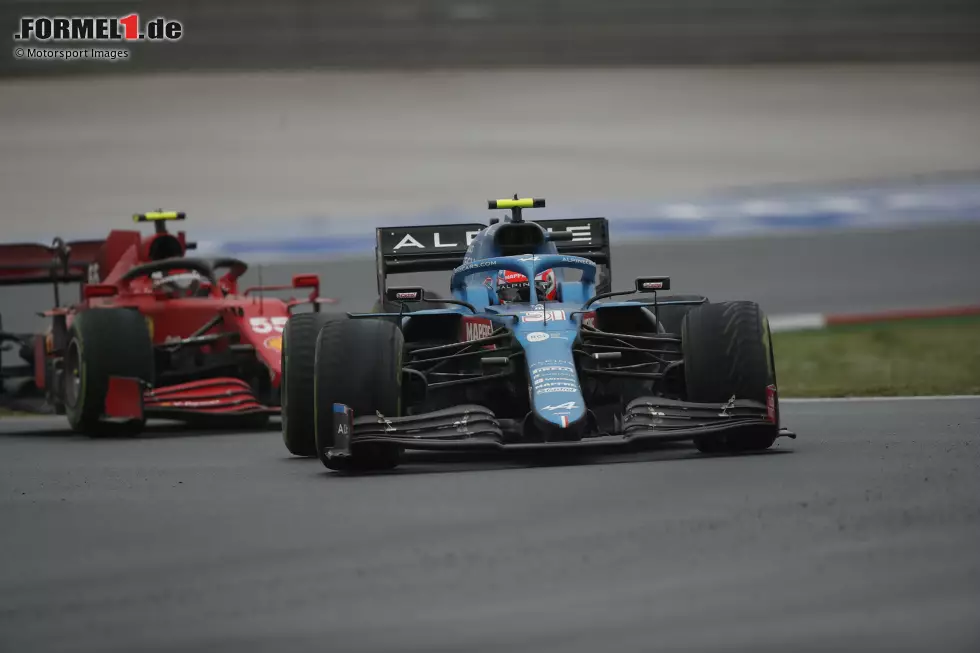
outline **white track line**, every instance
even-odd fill
[[[948,400],[980,400],[980,395],[939,395],[933,396],[923,395],[921,396],[885,396],[863,397],[827,397],[805,398],[786,398],[780,397],[780,403],[824,403],[847,402],[874,402],[907,401]]]
[[[813,330],[818,330],[836,326],[890,322],[907,320],[971,316],[980,315],[980,306],[966,306],[924,309],[888,311],[873,313],[831,314],[810,313],[777,315],[769,316],[770,331],[775,332],[787,332]]]
[[[788,332],[795,331],[824,329],[826,326],[826,317],[822,314],[815,313],[813,314],[800,314],[778,315],[769,317],[770,332]]]

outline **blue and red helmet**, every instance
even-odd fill
[[[496,290],[498,298],[501,303],[518,303],[530,301],[530,289],[527,277],[521,273],[505,270],[500,270],[496,278]],[[548,269],[538,274],[535,278],[535,283],[538,301],[557,301],[557,279],[553,269]],[[492,276],[489,281],[493,281]]]

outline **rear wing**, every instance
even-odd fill
[[[384,296],[387,285],[387,275],[435,271],[449,271],[461,265],[469,245],[480,231],[488,226],[480,223],[394,227],[384,227],[376,229],[376,256],[379,295]],[[611,257],[608,220],[602,216],[593,218],[533,220],[549,232],[570,232],[573,238],[554,242],[560,254],[587,258],[605,268],[603,276],[607,281],[611,274]]]
[[[51,246],[32,243],[0,244],[0,286],[25,285],[47,283],[70,283],[88,281],[88,267],[95,262],[105,241],[101,240],[85,240],[64,242],[57,238]]]

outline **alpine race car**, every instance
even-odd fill
[[[524,221],[521,209],[545,206],[544,199],[490,200],[489,209],[512,209],[511,215],[488,225],[468,224],[376,229],[376,255],[381,305],[402,305],[398,312],[291,316],[284,331],[282,432],[286,448],[295,455],[317,457],[331,470],[390,469],[398,464],[404,450],[494,450],[517,451],[622,446],[644,441],[691,441],[703,453],[767,450],[779,436],[796,437],[781,425],[773,353],[766,316],[756,303],[745,301],[712,303],[702,296],[657,297],[670,288],[669,276],[641,276],[628,291],[611,290],[611,256],[606,219]],[[418,309],[428,296],[423,287],[388,287],[388,274],[450,269],[451,298],[437,298]]]
[[[50,247],[38,244],[0,244],[0,286],[53,283],[56,307],[43,313],[51,324],[40,334],[0,332],[0,341],[19,354],[20,364],[0,369],[0,396],[42,396],[56,413],[65,414],[73,430],[93,435],[120,430],[137,433],[149,418],[173,419],[203,425],[261,425],[280,412],[281,334],[292,310],[305,303],[318,313],[321,304],[334,301],[319,298],[319,276],[304,273],[293,277],[291,286],[258,286],[239,291],[238,280],[247,270],[246,263],[234,258],[207,259],[186,257],[187,250],[196,249],[183,232],[169,234],[166,221],[186,219],[185,213],[160,211],[133,215],[136,223],[153,222],[154,234],[144,238],[138,230],[114,230],[103,240],[64,242],[58,238]],[[68,306],[61,306],[59,284],[79,284],[80,301]],[[286,300],[265,296],[266,291],[281,291],[293,288],[309,290],[307,298]]]

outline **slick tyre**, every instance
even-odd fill
[[[687,397],[691,402],[725,404],[732,397],[756,401],[765,405],[767,400],[767,386],[776,384],[768,319],[755,302],[735,301],[698,306],[688,312],[684,318],[681,329]],[[734,436],[729,440],[723,435],[705,436],[694,439],[698,450],[704,453],[765,450],[772,446],[776,435],[767,432]]]
[[[344,315],[317,313],[302,313],[290,317],[283,331],[281,398],[281,425],[284,444],[291,454],[304,457],[314,457],[316,453],[314,413],[314,381],[317,338],[322,327],[330,321],[349,319]]]
[[[320,332],[317,343],[315,361],[316,450],[321,462],[330,469],[361,471],[390,469],[398,465],[401,448],[387,444],[365,444],[352,446],[351,457],[344,462],[328,459],[325,452],[334,444],[333,404],[344,404],[351,408],[354,418],[379,414],[388,417],[398,417],[401,411],[401,367],[404,338],[400,329],[389,321],[377,319],[362,319],[328,322]]]
[[[683,318],[693,309],[700,307],[692,304],[693,305],[671,305],[659,306],[657,309],[658,320],[666,333],[675,334],[680,334],[682,326]],[[707,299],[699,295],[673,295],[660,298],[658,300],[663,302],[680,301],[697,301],[704,300],[707,304]]]
[[[106,422],[103,418],[110,376],[137,378],[149,384],[154,381],[154,350],[145,318],[135,310],[116,308],[99,308],[85,311],[76,315],[69,330],[64,362],[64,386],[63,393],[65,412],[72,430],[94,437],[137,433],[142,430],[146,420],[139,420],[123,423]]]
[[[691,303],[690,305],[665,305],[657,307],[656,314],[660,325],[665,333],[672,334],[680,334],[684,316],[699,306]],[[657,298],[659,302],[688,301],[703,301],[708,304],[707,298],[700,295],[671,295]],[[652,301],[649,299],[631,300],[631,303],[646,303]],[[654,307],[650,306],[645,307],[654,314]]]

